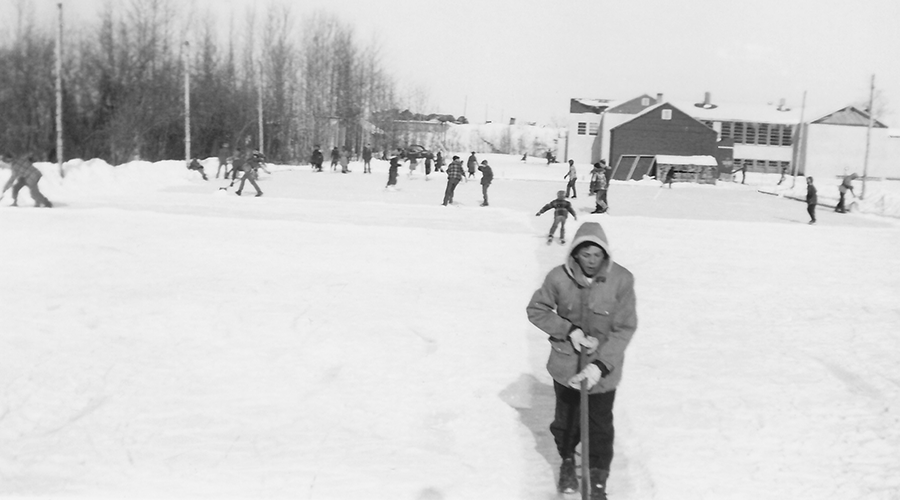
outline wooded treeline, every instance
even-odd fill
[[[360,45],[352,28],[324,11],[299,19],[287,5],[270,5],[262,16],[249,12],[232,16],[228,33],[221,33],[214,16],[185,13],[175,0],[131,0],[127,2],[108,2],[94,25],[65,25],[63,64],[64,157],[68,158],[102,158],[116,165],[136,158],[150,161],[184,158],[184,78],[187,65],[190,77],[191,156],[214,156],[221,145],[259,149],[257,102],[262,91],[264,152],[273,161],[305,161],[315,143],[324,149],[339,145],[358,151],[372,130],[390,131],[386,110],[397,109],[395,83],[380,63],[376,45]],[[15,35],[0,43],[0,148],[12,154],[30,153],[40,160],[56,161],[55,86],[55,61],[56,19],[39,23],[23,13],[0,28]],[[391,137],[381,137],[380,142],[391,143]]]

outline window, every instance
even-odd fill
[[[775,146],[781,145],[781,138],[783,125],[772,125],[770,129],[769,144]]]
[[[744,143],[747,144],[756,144],[757,129],[758,125],[753,123],[746,123]]]
[[[589,135],[598,135],[599,123],[589,123],[589,130],[588,128]]]
[[[781,143],[782,146],[792,146],[792,137],[793,127],[790,125],[784,125],[782,130]]]
[[[759,124],[759,132],[758,143],[762,145],[768,144],[769,130],[769,124]]]
[[[721,127],[721,139],[733,139],[732,130],[732,122],[722,122]]]
[[[744,122],[733,122],[733,135],[734,143],[744,143]]]
[[[665,109],[661,110],[661,119],[664,120],[671,120],[672,116],[672,110],[670,109]]]
[[[649,97],[645,97],[641,99],[641,105],[647,107],[645,106],[649,106],[650,102],[650,101]]]
[[[587,124],[586,122],[578,122],[577,130],[577,134],[580,135],[584,135],[586,134]]]

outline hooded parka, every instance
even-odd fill
[[[587,357],[587,362],[600,361],[609,371],[589,392],[598,393],[613,391],[621,380],[624,361],[624,352],[637,327],[636,303],[633,274],[613,261],[606,236],[600,224],[588,221],[578,229],[564,264],[551,270],[546,277],[543,284],[533,295],[526,309],[529,320],[549,336],[551,347],[547,368],[554,380],[568,386],[568,380],[580,371],[578,364],[579,356],[568,337],[575,328],[580,328],[584,334],[599,339],[599,348]],[[594,242],[606,252],[606,258],[593,280],[584,275],[572,253],[584,242]]]

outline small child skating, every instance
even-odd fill
[[[565,244],[565,224],[568,214],[571,214],[576,221],[577,216],[571,205],[571,203],[565,199],[566,194],[565,191],[557,191],[557,199],[553,200],[542,207],[535,215],[539,216],[550,209],[554,209],[554,221],[550,229],[547,242],[548,244],[552,243],[557,226],[560,228],[560,244]]]

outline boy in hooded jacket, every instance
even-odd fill
[[[600,224],[588,221],[578,229],[564,264],[551,270],[540,287],[533,295],[526,309],[530,322],[547,334],[551,348],[547,367],[553,379],[556,402],[554,421],[549,425],[562,461],[558,487],[561,493],[578,491],[578,482],[575,472],[575,448],[580,440],[580,395],[578,389],[582,381],[587,381],[589,408],[589,454],[591,499],[606,500],[606,485],[613,456],[614,427],[612,410],[617,386],[621,380],[625,350],[637,328],[636,304],[633,274],[613,261],[607,238]],[[579,366],[579,353],[584,348],[586,355],[585,366]]]

